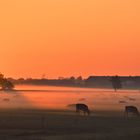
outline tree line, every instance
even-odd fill
[[[20,85],[21,84],[28,84],[43,85],[43,84],[46,85],[52,85],[69,86],[75,86],[86,87],[90,86],[90,82],[92,86],[91,87],[93,87],[93,85],[97,83],[98,84],[105,84],[107,83],[108,84],[106,80],[106,82],[103,80],[102,81],[100,80],[98,81],[95,76],[91,76],[87,79],[83,79],[80,75],[78,78],[72,77],[71,77],[67,79],[62,78],[56,79],[30,79],[24,80],[23,78],[18,80],[16,80],[16,82],[12,79],[7,78],[2,74],[0,74],[0,86],[1,90],[11,90],[15,88],[14,84],[17,84],[17,81],[21,81]],[[115,75],[117,76],[113,76],[109,77],[108,81],[110,82],[112,86],[116,93],[117,90],[122,88],[122,82],[119,76]],[[102,76],[101,79],[103,79],[103,78]],[[105,80],[106,78],[106,77],[104,78]]]

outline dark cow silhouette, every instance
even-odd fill
[[[86,114],[89,115],[90,115],[90,112],[88,106],[85,104],[78,104],[80,103],[76,104],[76,111],[78,114],[81,110],[84,114],[85,116]]]
[[[138,107],[132,106],[125,106],[125,112],[128,118],[129,113],[132,113],[134,115],[139,116],[139,112],[137,108]]]

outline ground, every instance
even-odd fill
[[[92,112],[91,116],[81,116],[83,115],[78,116],[74,111],[66,111],[62,110],[58,111],[52,110],[32,110],[30,109],[26,110],[18,109],[20,110],[8,109],[4,109],[0,111],[0,140],[126,140],[139,140],[140,138],[140,118],[138,117],[131,117],[127,119],[124,115],[124,113],[123,112],[105,111],[96,111]]]

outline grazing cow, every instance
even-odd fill
[[[76,111],[78,114],[81,110],[84,114],[85,116],[86,114],[87,112],[87,115],[90,115],[90,112],[87,105],[83,104],[76,104]]]
[[[138,107],[132,106],[125,106],[125,112],[128,118],[129,113],[132,113],[134,115],[139,116],[139,112],[137,108]]]

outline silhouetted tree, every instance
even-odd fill
[[[84,84],[82,76],[80,76],[76,78],[75,81],[77,85],[83,85]]]
[[[76,80],[82,81],[83,80],[82,76],[80,76],[76,78],[78,79]]]
[[[14,84],[10,81],[6,79],[8,78],[5,78],[3,74],[0,74],[0,86],[2,90],[10,90],[14,88]]]
[[[122,84],[119,76],[115,75],[117,76],[112,76],[111,79],[112,85],[116,93],[117,89],[118,89],[122,88]]]
[[[75,81],[75,77],[73,76],[72,75],[69,79],[69,80],[74,81]]]

